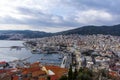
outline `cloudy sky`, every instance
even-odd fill
[[[120,0],[0,0],[0,30],[25,30],[27,29],[32,30],[36,30],[50,32],[55,32],[62,31],[79,27],[87,25],[110,25],[119,24],[120,20],[120,10],[119,6],[120,4]]]

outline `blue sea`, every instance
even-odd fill
[[[59,57],[62,55],[58,54],[41,54],[43,53],[37,54],[32,54],[31,51],[25,48],[23,48],[20,50],[12,49],[8,47],[15,46],[25,46],[23,45],[24,41],[18,41],[4,40],[0,40],[0,61],[7,61],[7,62],[15,60],[20,60],[24,59],[28,57],[30,57],[30,58],[26,60],[32,63],[38,61],[48,63],[60,63],[61,61],[60,59],[59,61]],[[43,61],[39,60],[42,58],[43,59],[49,59],[47,60],[41,60]],[[55,59],[56,60],[51,60],[51,59]]]

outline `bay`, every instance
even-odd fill
[[[37,54],[32,54],[31,51],[26,49],[27,48],[21,48],[23,49],[19,50],[8,48],[1,48],[4,47],[19,46],[24,46],[23,43],[25,41],[14,41],[4,40],[0,40],[0,61],[7,61],[7,62],[15,60],[21,60],[25,58],[30,57],[27,61],[31,62],[32,63],[38,61],[46,63],[59,63],[62,61],[58,59],[60,58],[59,57],[62,55],[58,54],[41,54],[43,53]],[[42,61],[44,60],[41,61],[40,59],[44,59],[43,58],[47,60]],[[48,59],[53,59],[53,58],[56,60],[50,60]]]

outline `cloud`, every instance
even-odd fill
[[[2,27],[0,26],[0,29],[22,29],[39,30],[46,31],[48,30],[52,32],[60,31],[78,27],[85,25],[91,25],[89,24],[96,25],[110,25],[119,23],[120,19],[120,10],[119,8],[120,0],[114,0],[116,1],[110,0],[103,0],[105,1],[97,0],[22,0],[24,1],[18,0],[2,0],[0,3],[0,24]],[[25,26],[21,28],[20,27],[20,26]]]
[[[10,24],[0,24],[0,28],[3,30],[14,30],[12,29],[17,30],[26,30],[30,29],[31,30],[35,30],[30,28],[31,27],[26,25],[22,25]]]
[[[120,0],[114,0],[116,1],[112,0],[103,0],[105,1],[97,0],[76,0],[75,3],[77,3],[73,5],[78,5],[75,7],[79,8],[80,7],[77,7],[81,5],[85,10],[86,8],[89,9],[87,8],[92,9],[90,8],[95,9],[106,10],[112,12],[116,12],[114,13],[119,12],[120,12],[120,10],[118,6],[119,6],[120,2]],[[72,0],[72,1],[73,1],[74,0]]]
[[[82,23],[83,24],[89,24],[87,25],[91,24],[100,23],[104,21],[104,22],[111,21],[113,20],[113,16],[109,13],[104,11],[98,10],[88,10],[86,11],[82,11],[81,13],[81,11],[77,13],[75,20],[78,22]]]

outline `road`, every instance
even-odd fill
[[[65,53],[64,57],[61,64],[61,68],[69,68],[70,66],[71,63],[72,65],[72,60],[71,53]]]

